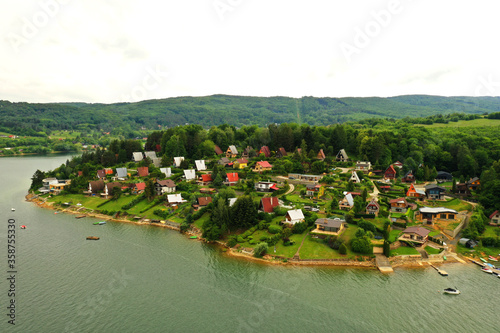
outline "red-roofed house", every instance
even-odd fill
[[[146,188],[146,184],[143,182],[134,184],[132,189],[132,193],[136,194],[140,194],[140,193],[144,192],[145,188]]]
[[[389,179],[395,179],[396,177],[396,171],[393,166],[394,165],[390,165],[386,170],[384,174],[384,178]]]
[[[241,159],[237,159],[234,164],[234,167],[240,169],[244,169],[246,166],[247,168],[248,160],[244,158],[239,158]]]
[[[199,180],[200,184],[205,185],[206,185],[212,182],[213,181],[212,178],[211,174],[202,174]]]
[[[239,174],[235,172],[233,173],[226,173],[226,185],[227,185],[231,186],[236,185],[239,180]]]
[[[137,168],[138,174],[138,176],[141,177],[147,177],[149,175],[149,171],[148,167],[139,167]]]
[[[402,213],[406,213],[407,209],[408,209],[409,205],[405,198],[396,198],[398,199],[393,199],[388,203],[390,203],[391,211],[394,212]]]
[[[279,206],[279,201],[277,197],[264,197],[263,199],[262,197],[259,207],[259,209],[267,213],[273,213],[275,207]]]
[[[272,170],[272,165],[268,163],[270,162],[264,161],[261,161],[257,162],[253,170],[255,172],[259,172],[268,171]]]
[[[275,183],[271,182],[259,181],[261,182],[256,183],[255,185],[255,189],[256,191],[267,192],[271,192],[274,190],[278,190],[278,189]]]
[[[276,156],[276,157],[280,158],[282,157],[286,157],[287,155],[287,153],[285,149],[283,148],[279,148],[277,153]]]
[[[217,155],[219,155],[223,154],[223,152],[219,146],[215,145],[214,150]]]
[[[409,189],[406,194],[407,197],[412,197],[421,200],[426,197],[425,191],[420,189],[417,190],[413,184],[411,184]]]
[[[368,203],[368,204],[366,208],[366,214],[368,214],[378,216],[378,213],[380,209],[380,207],[375,198]]]
[[[500,211],[498,210],[497,210],[491,214],[489,218],[490,218],[490,223],[496,225],[500,225]]]
[[[392,166],[397,167],[401,169],[403,168],[403,163],[399,162],[401,161],[396,161],[396,162],[392,164],[394,165]]]
[[[201,207],[207,206],[210,203],[212,203],[212,197],[200,197],[196,200],[198,200],[198,205]]]
[[[271,154],[270,150],[268,146],[262,146],[259,152],[259,154],[265,154],[263,155],[267,158],[271,156]]]
[[[100,169],[102,170],[97,170],[97,178],[101,179],[106,178],[106,173],[104,169]]]

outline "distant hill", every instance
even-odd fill
[[[160,126],[172,126],[188,124],[199,124],[205,127],[226,123],[237,126],[248,125],[265,125],[271,123],[293,122],[314,125],[326,125],[377,117],[391,118],[422,117],[438,114],[446,114],[460,112],[476,114],[500,112],[500,97],[447,97],[420,95],[411,95],[383,98],[378,97],[356,98],[332,98],[304,97],[300,98],[278,97],[258,97],[214,95],[203,97],[180,97],[155,100],[149,100],[133,103],[96,104],[80,103],[13,103],[6,101],[0,101],[0,131],[13,132],[37,132],[46,130],[98,128],[106,131],[118,127],[133,129],[145,128],[156,129]]]

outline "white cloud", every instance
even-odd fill
[[[500,50],[496,38],[500,25],[496,17],[500,7],[500,3],[494,0],[478,2],[442,0],[438,2],[425,0],[347,1],[251,0],[219,0],[230,7],[221,17],[214,7],[214,0],[180,1],[115,1],[49,0],[14,2],[2,0],[0,4],[0,70],[0,98],[15,101],[46,102],[73,101],[96,102],[115,102],[130,99],[133,94],[144,99],[189,95],[230,94],[268,96],[391,96],[400,94],[487,95],[496,94],[494,89],[476,89],[489,76],[499,82],[498,62]],[[347,57],[340,46],[348,44],[355,47],[356,52]],[[148,75],[157,68],[167,74],[153,81]]]

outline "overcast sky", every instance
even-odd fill
[[[486,96],[500,95],[500,45],[498,37],[500,30],[500,0],[469,1],[379,0],[182,0],[142,1],[120,0],[26,0],[20,1],[0,0],[0,100],[42,102],[100,102],[107,103],[182,96],[200,96],[216,94],[301,97],[391,96],[407,94]]]

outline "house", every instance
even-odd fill
[[[52,178],[46,178],[42,180],[43,187],[40,188],[39,191],[40,192],[44,194],[50,192],[50,186],[54,184],[58,184],[58,182],[57,178],[50,177]]]
[[[399,162],[401,161],[395,161],[397,162],[393,163],[393,166],[398,168],[401,169],[403,168],[403,163]]]
[[[305,181],[316,182],[320,181],[323,177],[322,175],[315,175],[297,174],[292,173],[288,174],[288,176],[289,179],[293,179]]]
[[[421,207],[417,212],[415,217],[420,221],[427,224],[432,225],[437,219],[444,220],[457,220],[458,211],[452,209],[441,207]]]
[[[149,174],[149,168],[147,167],[139,167],[137,168],[138,176],[141,177],[147,177]]]
[[[181,194],[168,194],[167,196],[167,200],[166,205],[176,208],[177,207],[181,204],[186,202],[187,201],[182,198]]]
[[[214,150],[217,155],[219,155],[223,154],[223,152],[219,146],[215,145]]]
[[[378,203],[374,197],[368,204],[366,207],[366,214],[378,216],[379,210],[380,212],[380,207]]]
[[[336,156],[336,161],[344,162],[348,161],[348,157],[344,149],[341,149]]]
[[[268,146],[262,146],[259,152],[259,156],[260,154],[264,154],[265,157],[268,158],[271,156],[271,152]]]
[[[495,225],[500,225],[500,211],[498,210],[494,211],[489,217],[490,221],[490,224]]]
[[[239,158],[241,159],[237,159],[234,164],[234,168],[243,169],[247,167],[248,161],[248,160],[244,158]]]
[[[290,210],[286,213],[285,218],[286,219],[282,222],[291,225],[302,222],[306,219],[305,218],[301,209],[297,209],[293,210]]]
[[[45,187],[45,181],[44,184],[43,190],[44,189],[48,188],[48,191],[44,191],[44,193],[50,192],[51,193],[55,195],[59,195],[58,194],[65,189],[65,187],[71,184],[71,180],[57,180],[56,178],[52,178],[56,180],[54,182],[53,180],[48,183],[48,187]]]
[[[180,168],[178,167],[180,167],[182,162],[184,161],[184,157],[174,157],[174,167]]]
[[[116,168],[116,178],[121,179],[126,179],[128,175],[127,174],[127,168]]]
[[[467,183],[457,183],[456,186],[456,194],[463,197],[470,196],[470,194],[471,194],[468,186]]]
[[[418,227],[412,226],[414,227],[409,227],[404,230],[402,234],[399,238],[400,241],[408,241],[422,244],[426,242],[427,241],[430,230],[427,229],[422,227]]]
[[[340,201],[339,202],[339,208],[342,210],[350,210],[354,205],[354,201],[353,197],[351,193],[347,193],[344,198]]]
[[[446,188],[439,186],[436,184],[432,184],[425,186],[425,192],[428,199],[439,200],[443,200],[444,198],[444,193],[446,192]]]
[[[113,175],[113,169],[111,168],[104,168],[105,174],[108,175]]]
[[[144,154],[146,158],[149,158],[152,162],[153,160],[159,158],[156,156],[156,152],[152,151],[146,151]]]
[[[315,233],[331,235],[339,235],[344,231],[346,224],[347,224],[345,220],[338,218],[330,219],[332,218],[318,218],[315,222],[316,228],[311,232]]]
[[[452,181],[453,177],[450,173],[443,171],[439,171],[437,172],[436,181],[441,182],[445,182]]]
[[[470,191],[471,190],[476,191],[480,186],[480,181],[478,177],[473,177],[475,178],[472,178],[468,181],[466,183]]]
[[[235,172],[231,173],[226,173],[226,185],[231,186],[232,186],[236,185],[239,180],[239,174]]]
[[[318,153],[316,158],[322,161],[327,157],[325,155],[323,149],[320,149]]]
[[[176,184],[170,179],[166,179],[168,180],[157,180],[155,183],[155,191],[157,195],[161,195],[165,193],[172,193],[176,191]]]
[[[282,147],[281,148],[280,147],[276,153],[276,157],[279,158],[286,157],[287,155],[287,154],[286,150]]]
[[[88,191],[89,194],[96,194],[104,190],[105,184],[103,180],[99,180],[97,181],[93,181],[89,182]]]
[[[372,167],[371,162],[363,161],[357,161],[356,163],[355,170],[357,171],[361,171],[365,172],[372,169]]]
[[[274,182],[269,182],[261,181],[255,184],[255,189],[256,191],[265,192],[271,192],[279,189]]]
[[[199,197],[198,199],[197,197],[198,206],[200,207],[204,207],[208,205],[210,203],[212,203],[212,197]]]
[[[248,159],[250,156],[250,152],[254,149],[250,146],[248,146],[243,150],[242,155],[242,157]]]
[[[133,152],[133,160],[134,162],[138,162],[143,160],[143,153],[141,152]]]
[[[146,188],[146,184],[143,182],[139,183],[137,183],[133,184],[132,191],[133,194],[139,194],[143,192],[144,192],[145,188]]]
[[[171,177],[172,173],[171,175],[171,169],[170,167],[168,168],[160,168],[160,170],[165,176],[167,178]]]
[[[354,183],[360,183],[360,180],[356,172],[357,171],[353,171],[351,176],[349,180],[350,181]]]
[[[195,160],[195,163],[197,171],[205,171],[206,169],[205,160]]]
[[[153,158],[152,161],[153,165],[158,168],[161,166],[161,158]]]
[[[121,191],[122,184],[118,182],[108,182],[110,183],[106,183],[104,189],[103,193],[101,193],[101,196],[107,197],[113,195],[113,189],[116,187],[120,189]]]
[[[273,213],[275,207],[279,206],[279,201],[277,197],[263,197],[260,202],[259,209],[267,213]]]
[[[393,199],[389,201],[390,205],[390,208],[391,212],[404,213],[406,213],[408,209],[409,205],[405,198],[396,198],[398,199]]]
[[[314,196],[319,195],[320,192],[322,187],[320,184],[307,184],[306,187],[306,196]]]
[[[384,178],[392,180],[396,178],[396,171],[393,165],[390,165],[386,170],[384,173]]]
[[[261,161],[257,162],[253,170],[251,171],[257,172],[261,172],[268,171],[272,170],[272,165],[268,163],[270,162],[264,161]]]
[[[106,173],[104,169],[99,169],[101,170],[97,170],[97,178],[100,179],[105,179],[106,177]]]
[[[188,170],[183,170],[186,181],[190,181],[195,179],[196,177],[196,173],[194,169],[186,169]]]
[[[464,246],[468,248],[473,248],[478,245],[476,241],[466,238],[462,238],[459,240],[459,244]]]
[[[416,180],[414,175],[413,174],[412,170],[409,170],[402,179],[402,182],[409,183],[414,183],[415,181]]]
[[[223,166],[226,167],[230,165],[231,164],[232,166],[232,164],[228,158],[226,157],[222,157],[218,162],[218,164]]]
[[[420,189],[416,189],[414,185],[415,184],[411,184],[409,189],[406,194],[407,197],[417,198],[418,200],[422,200],[426,195],[425,191]]]
[[[213,181],[212,176],[211,174],[202,174],[199,180],[200,185],[207,185]]]
[[[229,158],[236,158],[238,154],[238,152],[235,146],[234,145],[230,145],[227,150],[226,153],[226,157]]]

